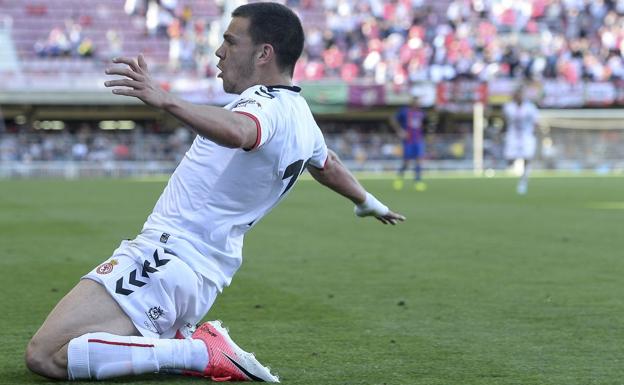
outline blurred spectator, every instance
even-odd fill
[[[83,141],[79,141],[79,142],[74,143],[72,147],[72,154],[73,160],[85,160],[87,157],[88,153],[88,149],[87,145]]]
[[[79,56],[82,57],[89,57],[93,56],[94,52],[94,46],[93,41],[89,38],[84,38],[80,43],[76,51]]]
[[[108,45],[108,50],[106,54],[107,58],[113,58],[121,55],[123,51],[123,42],[121,37],[119,33],[116,29],[109,29],[106,33],[106,37]]]
[[[82,29],[81,25],[75,22],[71,19],[67,19],[65,22],[65,29],[69,43],[69,47],[71,52],[73,53],[77,52],[79,47],[83,40]]]
[[[180,20],[174,19],[167,29],[167,33],[169,40],[169,68],[174,71],[178,69],[180,65],[181,45],[181,39],[182,35],[181,24]]]
[[[76,56],[85,57],[91,57],[94,53],[95,48],[92,40],[84,36],[82,32],[82,25],[73,19],[67,19],[64,24],[64,28],[54,27],[49,33],[46,41],[38,40],[34,45],[34,50],[37,55],[41,57]]]
[[[174,14],[177,2],[176,0],[148,0],[148,4],[146,14],[146,28],[149,36],[166,37],[167,35],[167,30],[174,20],[175,19]]]
[[[113,151],[115,158],[115,160],[130,160],[131,156],[130,149],[127,144],[123,142],[119,142],[114,146]]]
[[[52,57],[69,55],[71,51],[71,47],[68,39],[63,29],[59,27],[55,27],[49,32],[47,40],[43,41],[36,41],[34,48],[38,56],[45,57],[49,56]]]
[[[147,10],[146,1],[144,0],[126,0],[124,6],[124,10],[127,15],[132,16],[140,15],[144,17]]]

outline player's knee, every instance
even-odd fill
[[[45,344],[35,338],[33,338],[28,344],[25,355],[25,362],[28,369],[36,374],[50,378],[61,379],[65,379],[66,377],[65,373],[62,369],[58,368],[54,360],[54,352],[52,352],[47,349]]]
[[[37,342],[35,340],[31,340],[28,344],[26,349],[25,356],[25,362],[28,369],[33,372],[38,374],[43,370],[41,369],[44,365],[45,357],[41,353],[38,346]]]

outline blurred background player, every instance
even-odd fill
[[[527,193],[528,189],[528,179],[530,171],[530,163],[534,156],[536,147],[536,139],[534,135],[534,131],[538,117],[538,110],[535,104],[528,100],[525,95],[524,89],[521,85],[513,94],[513,99],[504,105],[503,109],[506,125],[504,155],[511,167],[517,161],[522,161],[522,171],[520,179],[517,186],[517,193],[522,195]]]
[[[402,140],[403,144],[403,159],[396,178],[393,185],[396,190],[402,189],[404,185],[404,175],[412,160],[414,161],[414,188],[417,192],[426,190],[426,185],[422,180],[422,167],[425,154],[424,129],[426,121],[426,112],[421,108],[419,96],[413,95],[409,105],[401,107],[394,116],[390,117],[390,124]]]

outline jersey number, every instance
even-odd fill
[[[286,187],[280,196],[284,195],[294,184],[299,176],[300,176],[308,164],[309,160],[305,161],[301,159],[290,164],[285,170],[282,180],[290,179]]]

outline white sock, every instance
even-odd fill
[[[528,182],[529,175],[531,171],[531,166],[532,166],[531,162],[529,162],[525,161],[523,169],[523,178],[525,178]]]
[[[530,166],[525,166],[524,172],[523,173],[520,179],[520,182],[524,184],[528,184],[528,180],[530,172]]]
[[[158,339],[142,337],[119,336],[107,333],[90,333],[71,340],[68,346],[68,376],[70,380],[89,379],[95,379],[99,380],[115,377],[163,371],[184,370],[203,371],[208,363],[208,354],[205,345],[201,340],[183,339]]]

